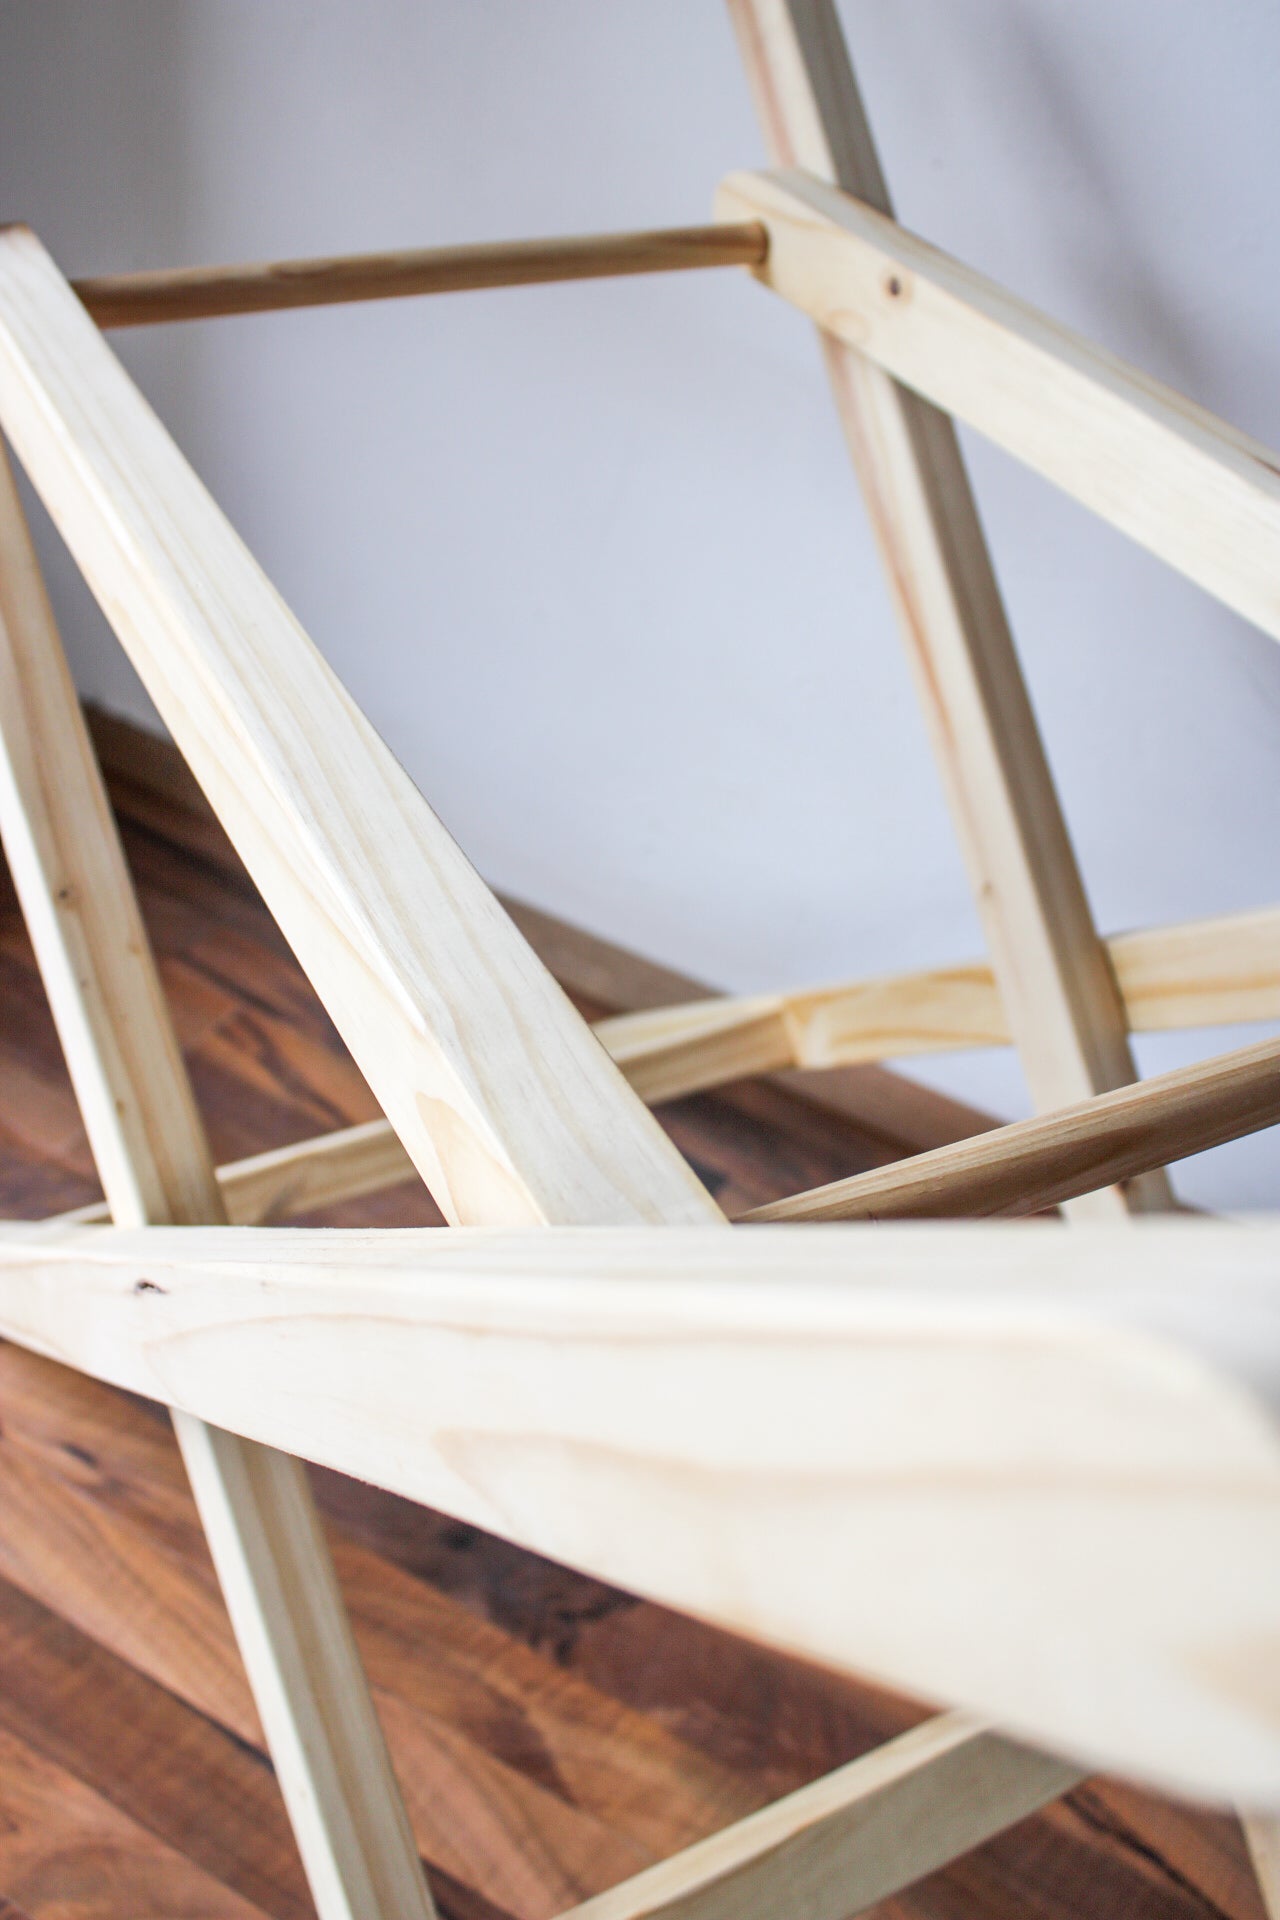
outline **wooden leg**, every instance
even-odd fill
[[[1240,1817],[1265,1910],[1271,1920],[1280,1920],[1280,1816],[1242,1813]]]
[[[8,464],[0,450],[0,828],[112,1215],[119,1224],[218,1222],[226,1217],[203,1133]],[[321,1920],[433,1920],[434,1912],[304,1473],[291,1458],[177,1415],[176,1429]]]
[[[793,1920],[848,1920],[973,1848],[1072,1788],[1082,1777],[1079,1770],[975,1726],[959,1714],[944,1714],[565,1914],[560,1920],[768,1920],[783,1913]]]
[[[994,970],[1037,1106],[1052,1110],[1136,1079],[1120,993],[1092,919],[1021,672],[952,422],[844,344],[822,336],[833,389],[879,543],[989,943]],[[773,159],[780,165],[800,165],[887,214],[890,201],[832,0],[728,0]],[[1157,1171],[1122,1191],[1110,1188],[1072,1203],[1082,1217],[1116,1216],[1131,1207],[1161,1210],[1172,1202],[1167,1178]]]

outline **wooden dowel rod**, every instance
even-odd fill
[[[501,242],[323,258],[159,270],[74,280],[73,288],[100,327],[118,327],[436,293],[725,266],[761,266],[768,251],[764,225],[753,221],[626,233]]]
[[[1128,1086],[1055,1113],[1039,1116],[885,1167],[759,1207],[741,1217],[749,1221],[824,1221],[1030,1214],[1280,1122],[1280,1038],[1275,1038]]]

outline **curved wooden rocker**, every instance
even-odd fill
[[[1167,1162],[1280,1117],[1280,1042],[1134,1088],[1128,1029],[1167,1017],[1275,1017],[1280,998],[1277,914],[1102,943],[1091,923],[948,422],[917,394],[957,409],[1227,599],[1280,633],[1280,480],[1259,449],[939,258],[896,227],[826,0],[737,0],[734,9],[777,159],[808,172],[730,182],[725,228],[485,251],[486,257],[228,270],[85,292],[106,320],[230,311],[520,279],[738,262],[820,321],[842,409],[924,685],[991,943],[991,972],[701,1007],[607,1023],[593,1036],[308,641],[29,231],[0,234],[0,423],[384,1110],[386,1121],[216,1171],[211,1164],[10,474],[0,471],[0,821],[115,1225],[80,1217],[0,1229],[0,1334],[170,1404],[320,1912],[329,1920],[433,1911],[297,1458],[351,1472],[715,1622],[948,1705],[952,1712],[577,1910],[593,1918],[792,1914],[842,1920],[1019,1819],[1099,1764],[1268,1815],[1280,1807],[1280,1226],[1129,1217],[1168,1209]],[[1085,1224],[770,1225],[735,1234],[642,1103],[746,1071],[896,1053],[906,1028],[925,1046],[1014,1037],[1047,1116],[769,1210],[806,1217],[1027,1210],[1067,1200],[1097,1217]],[[369,1233],[245,1226],[399,1179],[415,1167],[454,1230]]]

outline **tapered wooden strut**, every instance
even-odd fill
[[[732,178],[715,228],[116,278],[70,289],[25,230],[0,234],[0,416],[99,599],[390,1119],[214,1173],[7,469],[0,480],[0,820],[100,1169],[117,1233],[72,1221],[0,1229],[0,1332],[170,1404],[323,1920],[429,1920],[431,1905],[294,1449],[769,1641],[983,1709],[1075,1754],[1135,1765],[1184,1787],[1280,1797],[1280,1745],[1268,1704],[1239,1686],[1240,1653],[1275,1631],[1280,1458],[1266,1401],[1275,1401],[1275,1233],[1128,1224],[1171,1200],[1156,1163],[1277,1118],[1277,1041],[1135,1087],[1127,1034],[1140,1009],[1272,1007],[1274,914],[1239,929],[1165,929],[1104,948],[1093,928],[950,424],[921,394],[968,416],[1266,625],[1280,498],[1267,462],[897,229],[830,0],[730,0],[775,156],[820,174]],[[922,688],[987,929],[1000,1005],[985,969],[869,985],[774,997],[604,1023],[599,1046],[315,652],[99,338],[83,308],[106,325],[721,263],[746,265],[816,319]],[[1123,1231],[767,1229],[736,1237],[640,1102],[737,1073],[815,1061],[881,1057],[887,1008],[926,1045],[1012,1033],[1040,1104],[1082,1104],[760,1212],[773,1218],[1011,1208],[1093,1196]],[[575,1920],[846,1920],[1071,1787],[1079,1769],[957,1715],[947,1715],[573,1911]],[[465,1234],[236,1233],[216,1222],[280,1217],[414,1170]],[[1092,469],[1119,445],[1174,462],[1187,498],[1155,513]],[[1061,384],[1049,426],[1103,398],[1075,446],[1043,430],[1032,379],[992,397],[995,369],[1030,366]],[[1249,1823],[1264,1892],[1274,1897],[1275,1823]],[[1197,547],[1173,536],[1201,489],[1218,517]],[[1201,1572],[1179,1585],[1189,1537]]]
[[[6,457],[0,445],[0,829],[112,1217],[120,1224],[221,1222],[226,1214],[110,812]],[[433,1908],[302,1465],[290,1456],[174,1412],[175,1430],[321,1920],[433,1920]]]
[[[724,1222],[722,1216],[337,684],[124,375],[80,305],[29,233],[14,228],[0,238],[0,417],[142,677],[416,1165],[450,1220],[505,1225]],[[1006,1817],[1027,1810],[1022,1784]],[[918,1782],[902,1787],[914,1805]],[[957,1831],[953,1852],[970,1843]]]
[[[822,342],[841,418],[878,540],[1008,1016],[1037,1106],[1058,1108],[1136,1079],[1119,993],[1092,920],[1025,686],[951,420],[904,389],[856,351],[825,333]],[[800,167],[889,215],[889,197],[832,0],[728,0],[771,156],[778,165]],[[1166,1178],[1155,1173],[1122,1193],[1110,1189],[1074,1204],[1081,1216],[1118,1215],[1128,1206],[1163,1209],[1171,1198]]]
[[[1280,1123],[1280,1039],[1272,1039],[1137,1083],[1056,1113],[1037,1116],[931,1152],[753,1209],[747,1220],[833,1220],[1021,1216],[1052,1208],[1108,1182],[1127,1180],[1153,1166],[1162,1166]]]

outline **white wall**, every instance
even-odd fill
[[[725,984],[748,988],[947,961],[979,951],[980,937],[812,342],[803,322],[732,273],[223,321],[121,338],[121,350],[184,447],[343,677],[488,877],[596,929]],[[68,273],[701,220],[720,174],[761,154],[729,31],[716,0],[363,0],[7,0],[0,8],[0,214],[33,221]],[[1264,439],[1280,445],[1280,225],[1275,216],[1280,15],[1271,0],[860,0],[844,13],[903,220]],[[1106,930],[1280,900],[1280,650],[987,448],[972,446],[974,477],[1096,911]],[[84,689],[134,714],[145,706],[101,621],[48,542],[57,602]],[[1274,1133],[1187,1165],[1180,1190],[1205,1205],[1280,1203],[1280,1148]],[[927,1076],[1012,1114],[1026,1099],[1010,1055],[940,1062]],[[1148,1072],[1252,1037],[1222,1031],[1141,1043]]]

